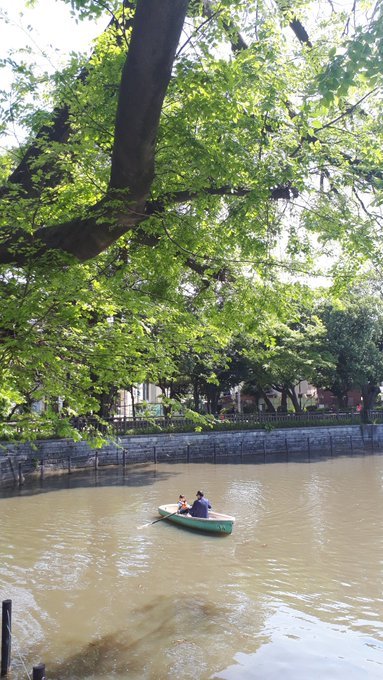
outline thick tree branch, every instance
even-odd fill
[[[282,13],[287,19],[290,27],[299,41],[303,44],[307,45],[311,49],[312,45],[307,32],[305,28],[301,22],[296,16],[289,0],[278,0],[277,3]]]
[[[156,139],[163,101],[169,83],[173,61],[186,14],[188,0],[141,0],[137,5],[129,51],[122,74],[116,122],[110,185],[113,190],[129,189],[130,196],[141,199],[144,194],[149,191],[154,175],[154,154]]]
[[[229,38],[233,52],[234,53],[241,51],[248,48],[247,44],[238,30],[234,23],[230,21],[224,21],[223,26]],[[204,15],[210,19],[219,14],[219,10],[215,9],[212,4],[211,0],[203,0],[203,11]]]
[[[129,230],[135,230],[144,245],[155,246],[158,242],[158,238],[154,236],[146,237],[142,231],[137,232],[137,226],[154,214],[160,214],[165,212],[165,205],[173,203],[187,203],[203,195],[235,197],[243,197],[249,195],[254,189],[243,187],[234,187],[226,185],[218,188],[208,187],[203,190],[193,192],[189,190],[175,192],[163,196],[156,201],[147,202],[142,212],[137,212],[137,206],[133,207],[127,206],[123,210],[123,203],[117,208],[118,202],[113,198],[111,202],[106,198],[90,210],[87,218],[74,220],[70,222],[37,230],[32,236],[24,233],[20,233],[16,242],[14,236],[0,244],[0,263],[24,264],[33,249],[34,257],[41,255],[48,250],[60,250],[72,255],[82,262],[94,257],[111,245],[121,236]],[[270,189],[270,199],[275,200],[289,200],[298,196],[298,191],[288,183]]]
[[[295,35],[302,44],[306,44],[309,48],[313,47],[308,35],[306,30],[302,24],[298,19],[294,17],[289,23],[290,28],[292,29]]]
[[[146,218],[145,205],[154,174],[154,150],[163,101],[170,79],[172,66],[188,5],[188,0],[139,0],[133,24],[132,35],[127,58],[121,79],[109,191],[101,202],[89,210],[86,218],[75,219],[66,223],[40,229],[32,236],[23,232],[11,233],[0,248],[0,263],[24,264],[31,255],[35,257],[51,249],[63,251],[82,261],[96,256],[119,238],[124,233]]]
[[[196,191],[184,190],[171,193],[160,197],[157,202],[150,204],[154,213],[156,210],[156,206],[160,206],[166,203],[186,203],[204,195],[235,197],[241,197],[249,195],[254,189],[247,187],[234,187],[229,185],[225,185],[220,187],[209,187]],[[270,198],[273,200],[281,200],[279,199],[289,200],[298,196],[298,190],[290,184],[287,183],[270,189]]]
[[[32,234],[21,231],[11,233],[9,237],[0,242],[0,263],[22,266],[31,259],[36,259],[50,250],[62,251],[73,256],[81,262],[96,256],[110,245],[128,229],[127,222],[123,228],[117,227],[116,220],[113,216],[113,210],[107,209],[107,205],[100,204],[89,210],[87,218],[78,218],[69,222],[41,228]],[[132,227],[135,222],[133,212],[132,217]]]
[[[7,185],[0,187],[0,198],[3,198],[10,193],[10,186],[18,185],[22,191],[23,198],[36,198],[41,192],[41,188],[37,186],[34,176],[33,165],[39,160],[43,153],[43,148],[51,142],[62,143],[67,142],[70,133],[69,114],[69,107],[65,105],[62,107],[58,107],[53,111],[51,123],[43,126],[37,134],[35,140],[29,147],[18,165],[8,178]],[[40,177],[43,177],[43,183],[47,187],[47,176],[51,178],[53,185],[60,181],[58,171],[53,180],[52,173],[54,166],[52,168],[52,157],[42,166]]]

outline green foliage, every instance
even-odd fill
[[[379,298],[365,295],[361,296],[354,294],[341,303],[327,304],[323,307],[320,313],[326,328],[326,340],[330,351],[334,358],[333,365],[323,366],[318,370],[317,384],[331,390],[338,398],[342,405],[345,401],[347,392],[354,387],[362,389],[366,384],[379,385],[383,380],[383,308]]]
[[[334,360],[329,347],[326,342],[325,328],[319,317],[312,312],[309,306],[302,306],[296,308],[295,317],[283,323],[279,319],[270,330],[269,337],[265,342],[256,342],[246,339],[244,351],[248,359],[248,373],[245,379],[245,393],[263,396],[271,389],[281,392],[283,396],[291,399],[296,410],[300,410],[295,388],[303,379],[316,385],[318,371],[332,369]]]
[[[316,23],[312,49],[301,45],[290,29],[294,18],[310,25],[317,2],[290,3],[227,1],[211,4],[211,17],[206,17],[207,3],[190,2],[185,45],[179,48],[163,110],[156,148],[156,171],[149,198],[158,208],[97,258],[81,264],[57,252],[45,255],[23,267],[2,266],[0,277],[0,415],[5,423],[4,436],[15,430],[9,423],[17,421],[25,436],[48,435],[72,436],[71,419],[81,414],[103,414],[101,405],[107,402],[112,410],[117,389],[149,380],[162,384],[169,411],[192,385],[213,404],[219,392],[247,379],[261,387],[293,388],[301,379],[323,378],[323,384],[335,384],[340,342],[348,352],[343,385],[380,377],[378,340],[363,324],[361,308],[357,314],[358,338],[347,346],[341,307],[320,319],[313,312],[315,304],[306,280],[324,275],[340,295],[362,268],[381,262],[382,248],[376,233],[381,229],[383,120],[378,88],[381,84],[382,8],[379,2],[372,16],[361,13],[353,33],[345,15],[322,12]],[[16,121],[26,135],[23,145],[4,150],[1,174],[3,183],[33,145],[30,189],[11,183],[4,188],[0,209],[0,227],[4,240],[18,229],[28,234],[87,216],[108,190],[118,95],[131,34],[130,21],[134,3],[107,2],[107,14],[121,21],[101,35],[89,60],[73,53],[65,69],[50,76],[38,69],[30,53],[11,54],[5,65],[13,71],[12,92],[0,92],[2,132]],[[105,6],[96,0],[67,0],[76,18],[99,17]],[[51,111],[67,110],[67,132],[53,142],[50,136],[53,124]],[[33,253],[28,240],[17,240],[14,252]],[[193,406],[195,427],[210,427]],[[33,412],[37,401],[46,405],[43,417]]]

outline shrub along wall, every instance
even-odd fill
[[[21,485],[31,476],[70,472],[80,469],[111,465],[126,465],[136,463],[153,463],[181,461],[190,463],[205,460],[222,461],[231,457],[238,459],[251,456],[254,462],[269,462],[277,460],[295,460],[383,449],[383,425],[347,425],[334,427],[322,427],[243,431],[164,434],[129,436],[123,436],[107,443],[101,449],[95,450],[85,441],[75,443],[71,440],[42,440],[33,443],[2,443],[0,450],[0,486]]]

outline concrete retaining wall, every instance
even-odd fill
[[[81,468],[138,463],[170,461],[196,462],[204,460],[219,462],[231,458],[252,457],[253,462],[269,462],[277,460],[300,460],[325,456],[383,449],[383,425],[350,425],[348,426],[322,427],[243,431],[168,434],[129,436],[123,436],[98,450],[91,449],[87,442],[75,443],[71,440],[52,440],[36,441],[34,445],[1,443],[0,448],[0,486],[21,484],[30,476],[73,471]]]

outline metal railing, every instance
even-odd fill
[[[307,411],[300,413],[279,413],[271,414],[262,412],[245,414],[246,413],[218,414],[214,416],[213,429],[241,429],[241,425],[248,430],[253,427],[283,427],[319,425],[322,423],[327,425],[346,424],[362,424],[361,414],[357,412],[336,412]],[[80,431],[95,430],[104,433],[112,433],[117,436],[131,432],[160,431],[168,428],[193,430],[197,426],[194,421],[181,415],[175,415],[167,418],[163,416],[150,418],[140,417],[117,417],[101,420],[92,416],[88,417],[82,416],[72,420],[72,425]],[[23,425],[17,421],[4,423],[6,430],[16,436],[23,433]],[[370,423],[383,423],[383,411],[373,410],[368,413]],[[35,423],[35,430],[37,437],[39,432],[38,423]]]
[[[273,414],[259,413],[243,414],[245,413],[219,414],[214,416],[215,421],[213,429],[224,429],[226,425],[243,425],[247,427],[269,425],[274,427],[288,425],[304,425],[325,423],[329,424],[362,424],[360,412],[317,412],[309,411],[300,413],[277,413]],[[196,427],[196,423],[192,419],[176,415],[171,417],[139,418],[111,418],[107,421],[109,426],[115,434],[123,434],[131,430],[140,431],[167,428],[171,427],[178,428]],[[383,411],[369,411],[369,420],[376,423],[383,422]]]

